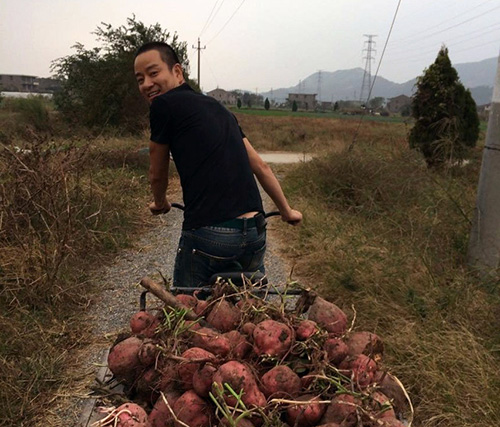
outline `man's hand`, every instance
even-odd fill
[[[152,214],[154,215],[158,215],[168,213],[171,209],[171,205],[166,199],[163,204],[160,206],[157,205],[155,201],[149,204],[149,208]]]
[[[299,211],[291,209],[287,214],[282,214],[281,216],[282,220],[294,226],[299,225],[302,220],[302,215]]]

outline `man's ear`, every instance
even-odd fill
[[[182,66],[178,63],[176,63],[173,67],[172,71],[179,83],[183,83],[184,82],[184,78]]]

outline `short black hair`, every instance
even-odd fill
[[[160,54],[161,59],[168,65],[169,69],[172,69],[176,63],[181,64],[177,54],[173,48],[168,44],[164,42],[158,42],[154,41],[152,42],[148,42],[139,47],[135,54],[134,59],[139,55],[148,51],[153,50],[157,50]]]

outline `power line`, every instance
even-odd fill
[[[224,29],[241,7],[245,2],[247,0],[242,0],[242,1],[238,7],[233,13],[220,30],[207,44],[211,43]]]
[[[481,7],[485,4],[491,1],[492,0],[487,0],[482,3],[457,15],[453,17],[440,22],[436,25],[431,26],[424,29],[419,29],[419,33],[424,33],[428,30],[430,30],[440,26],[443,24],[454,20],[461,16],[468,14],[468,13]],[[408,40],[409,39],[414,39],[414,36],[406,36],[401,39],[397,39],[391,43],[396,43]]]
[[[381,64],[391,35],[400,7],[402,0],[398,0],[397,8],[396,8],[390,28],[385,42],[379,62],[377,68],[368,96],[368,100],[370,98]],[[351,151],[357,139],[362,121],[364,118],[365,114],[363,114],[360,119],[358,126],[356,130],[352,141],[347,151]]]
[[[207,25],[219,1],[220,0],[216,0],[212,9],[209,16],[208,17],[203,28],[202,29],[198,37],[202,37],[201,36],[203,32],[207,27]]]
[[[222,1],[215,12],[211,19],[208,23],[207,28],[210,26],[219,12],[225,1],[226,0],[222,0]]]

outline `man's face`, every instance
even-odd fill
[[[181,65],[177,64],[170,70],[168,66],[162,59],[159,51],[155,50],[151,50],[138,55],[135,60],[134,67],[135,74],[140,92],[149,103],[157,96],[165,93],[174,88],[180,86],[184,81]]]

